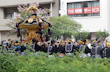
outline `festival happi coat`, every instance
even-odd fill
[[[36,5],[32,4],[27,10],[27,12],[32,11],[34,12],[34,14],[33,14],[24,20],[20,22],[17,21],[16,23],[17,31],[17,37],[20,37],[20,29],[26,29],[27,30],[27,34],[26,32],[25,37],[27,38],[23,39],[26,43],[27,42],[33,39],[34,38],[37,40],[42,42],[50,40],[48,39],[51,33],[52,35],[52,32],[50,32],[50,29],[52,26],[50,23],[43,19],[39,16],[36,14],[36,11],[38,11],[38,9]],[[43,34],[42,30],[45,29],[47,29],[48,27],[48,34],[46,38],[43,38]]]

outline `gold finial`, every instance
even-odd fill
[[[38,11],[37,5],[32,4],[27,10],[27,13],[32,10],[33,10],[34,14],[37,10]]]
[[[31,24],[33,21],[33,19],[31,18],[29,18],[28,22]]]

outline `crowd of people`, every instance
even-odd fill
[[[53,53],[56,53],[61,57],[68,55],[76,55],[77,53],[81,54],[82,57],[84,57],[88,56],[94,58],[100,57],[103,58],[109,58],[110,56],[110,43],[108,42],[102,41],[98,39],[97,39],[92,42],[91,43],[88,39],[84,40],[80,40],[77,42],[72,42],[72,40],[67,39],[69,40],[65,41],[61,40],[60,42],[56,40],[51,40],[51,42],[40,42],[34,39],[32,39],[32,43],[27,45],[30,45],[31,49],[29,50],[34,53],[35,53],[39,51],[42,51],[46,53],[49,53],[49,56],[53,55]],[[18,42],[20,41],[15,41],[10,39],[9,38],[7,43],[6,40],[2,41],[0,44],[0,48],[3,52],[7,53],[5,52],[11,51],[11,53],[17,52],[22,55],[25,55],[24,51],[29,48],[26,47],[26,43],[24,41]]]

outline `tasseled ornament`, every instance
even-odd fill
[[[52,25],[49,23],[48,24],[48,25],[51,29]]]
[[[43,41],[42,36],[41,34],[40,38],[43,43]]]
[[[20,37],[20,30],[18,26],[17,31],[17,37]]]
[[[48,28],[48,35],[52,34],[52,32],[50,32],[50,28]]]
[[[46,35],[46,42],[49,41],[49,35]]]
[[[20,33],[19,24],[16,24],[17,30],[17,37],[20,37]]]
[[[36,33],[42,34],[42,31],[37,31]]]

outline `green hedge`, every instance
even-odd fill
[[[0,56],[0,72],[110,72],[110,59],[104,59],[96,58],[98,59],[86,58],[81,58],[77,56],[70,57],[66,57],[60,58],[56,56],[58,55],[54,55],[57,57],[47,57],[48,54],[41,52],[39,52],[37,56],[35,54],[31,53],[30,53],[27,51],[25,56],[20,56],[20,55],[16,53],[16,55],[13,55],[9,53],[1,53]]]

